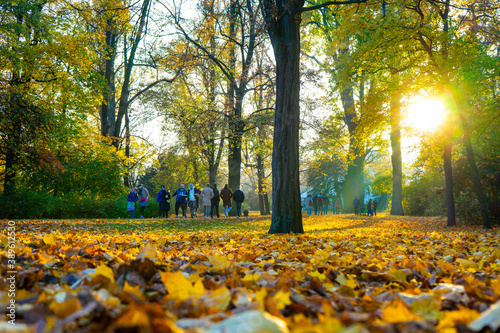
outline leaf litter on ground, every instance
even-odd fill
[[[434,218],[398,217],[383,215],[374,218],[350,215],[304,217],[305,234],[267,235],[270,219],[253,217],[237,220],[120,220],[16,221],[16,257],[15,326],[8,324],[9,316],[0,320],[0,331],[11,332],[234,332],[414,332],[456,332],[495,331],[499,329],[500,287],[500,237],[495,229],[487,231],[475,226],[446,227],[445,220]],[[0,254],[3,282],[0,288],[0,306],[5,310],[10,301],[7,278],[8,252],[7,222],[0,235]]]

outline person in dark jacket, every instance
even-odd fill
[[[160,191],[159,214],[158,218],[168,218],[169,216],[170,206],[170,202],[171,196],[168,188],[165,188],[165,186],[162,186],[162,190]]]
[[[330,203],[329,198],[326,196],[322,196],[324,205],[323,207],[324,211],[324,215],[327,215],[328,214],[328,210]]]
[[[354,201],[353,199],[354,213],[356,215],[360,214],[359,213],[360,200],[359,200],[356,195]]]
[[[178,215],[179,208],[181,208],[182,212],[182,218],[186,218],[187,202],[188,194],[185,188],[184,189],[184,184],[180,184],[180,188],[176,190],[172,196],[173,197],[177,196],[176,200],[175,209],[175,214],[177,219]]]
[[[157,195],[157,197],[156,201],[158,205],[158,215],[162,215],[161,214],[161,209],[160,205],[161,199],[161,195],[162,191],[166,190],[165,189],[165,185],[162,185],[160,190],[159,191]],[[160,216],[158,216],[159,219]]]
[[[210,217],[213,218],[214,214],[215,211],[217,218],[220,218],[219,209],[220,198],[220,194],[216,184],[214,184],[212,189],[213,191],[213,196],[211,200],[211,206],[210,213]]]
[[[131,218],[134,218],[135,212],[135,203],[140,199],[135,191],[135,188],[131,188],[131,192],[128,194],[127,201],[128,203],[127,210],[131,212]]]
[[[372,204],[373,209],[373,213],[376,217],[377,213],[377,208],[378,202],[377,204],[377,199],[374,199],[373,203]]]
[[[317,210],[319,211],[319,215],[323,215],[324,211],[324,202],[323,198],[322,193],[319,193],[318,197],[317,195]]]
[[[372,203],[372,199],[369,199],[369,200],[366,207],[367,209],[367,216],[373,216]]]
[[[228,214],[231,209],[231,200],[233,196],[233,192],[232,191],[228,186],[226,183],[225,186],[220,192],[220,197],[222,198],[223,202],[224,211],[226,219],[228,216]]]
[[[312,197],[313,203],[313,207],[315,215],[318,215],[318,202],[317,204],[318,199],[318,195],[314,195],[316,196]]]
[[[241,214],[241,207],[245,197],[244,193],[241,191],[239,185],[237,188],[236,186],[236,190],[233,194],[233,199],[236,203],[237,209],[237,213],[236,217],[239,218]]]

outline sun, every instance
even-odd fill
[[[405,121],[407,125],[411,126],[415,129],[427,132],[433,131],[437,129],[442,123],[445,117],[445,108],[443,104],[440,99],[434,98],[429,98],[420,100],[412,104],[408,108],[408,113]]]

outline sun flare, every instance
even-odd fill
[[[437,129],[442,123],[445,117],[445,108],[442,102],[438,99],[424,99],[410,105],[408,109],[408,113],[405,121],[407,124],[415,129],[423,131],[432,131]]]

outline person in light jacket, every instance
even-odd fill
[[[211,199],[213,198],[214,194],[213,190],[210,188],[210,184],[207,184],[205,188],[201,191],[202,199],[202,205],[204,213],[204,218],[210,218],[209,213],[210,215]]]
[[[145,208],[148,200],[149,194],[148,190],[142,185],[139,185],[137,192],[137,194],[139,198],[140,214],[141,214],[140,217],[144,219],[145,212]]]

